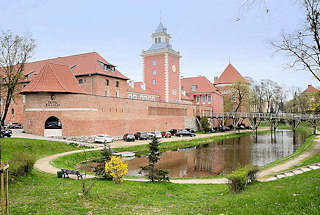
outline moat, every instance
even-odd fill
[[[212,176],[220,174],[227,174],[241,166],[251,164],[261,166],[289,155],[295,152],[298,147],[305,141],[305,137],[299,133],[294,134],[291,130],[279,130],[272,134],[270,133],[258,134],[258,136],[252,135],[241,136],[237,138],[227,139],[220,141],[215,141],[211,143],[188,148],[184,148],[173,151],[167,151],[162,153],[158,165],[160,168],[168,170],[170,177],[185,177],[208,176]],[[148,162],[147,156],[143,155],[128,161],[128,176],[142,176],[139,174],[140,166],[145,166]]]

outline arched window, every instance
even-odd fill
[[[60,120],[56,117],[54,116],[52,116],[48,118],[45,123],[45,129],[62,129],[62,125]]]

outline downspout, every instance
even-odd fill
[[[93,78],[91,74],[89,74],[89,77],[91,77],[91,95],[93,95]]]

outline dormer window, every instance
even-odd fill
[[[192,85],[192,91],[196,91],[198,87],[196,86],[198,85]]]

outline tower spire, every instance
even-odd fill
[[[162,23],[162,10],[160,8],[160,23]]]

